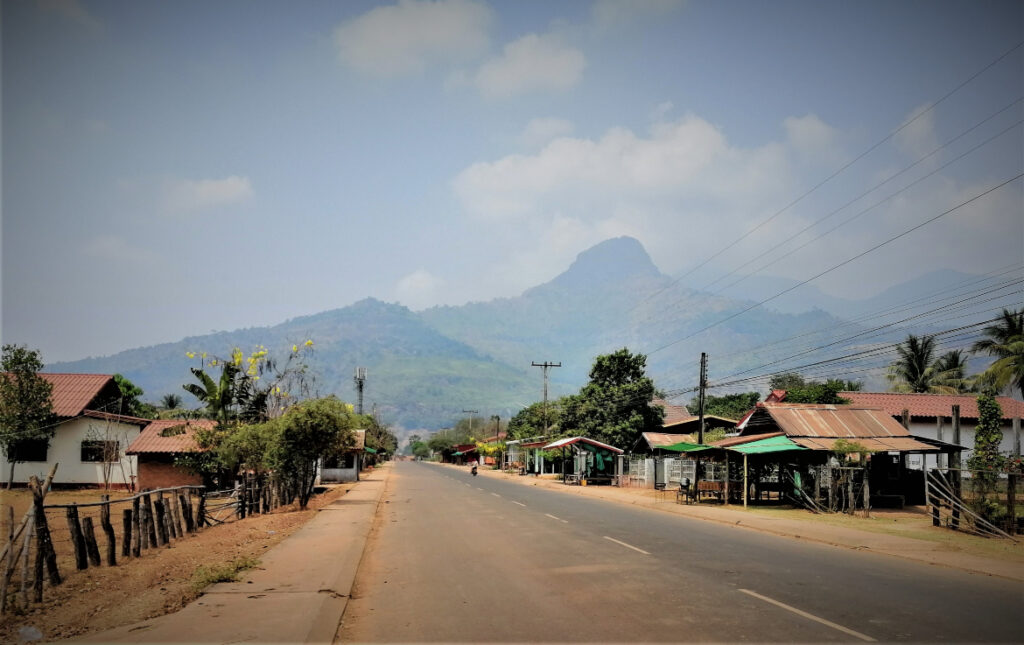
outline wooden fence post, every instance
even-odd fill
[[[13,505],[8,505],[7,510],[8,535],[7,542],[7,553],[6,564],[0,580],[0,615],[6,614],[8,582],[14,569],[13,562],[15,556],[14,553],[14,509]]]
[[[132,520],[132,509],[127,508],[122,511],[122,557],[126,558],[130,557],[134,522]]]
[[[162,503],[164,508],[164,522],[166,526],[166,530],[168,537],[167,543],[169,543],[171,538],[178,538],[173,521],[173,493],[168,500],[161,491],[159,495],[159,499]]]
[[[184,517],[185,529],[189,534],[195,534],[195,528],[190,501],[188,498],[188,489],[185,489],[187,493],[179,493],[179,506],[181,509],[182,516]]]
[[[85,541],[79,520],[78,510],[76,505],[73,502],[66,510],[66,517],[72,544],[74,548],[74,552],[77,569],[83,570],[88,568],[88,559]]]
[[[143,524],[141,514],[141,508],[140,499],[137,495],[132,501],[132,530],[131,534],[132,548],[131,552],[133,557],[141,557],[142,541],[145,533],[143,529]]]
[[[142,500],[142,504],[144,509],[144,517],[146,524],[145,528],[148,538],[148,542],[149,548],[157,548],[159,545],[155,523],[155,518],[152,500],[149,493],[144,493]]]
[[[158,498],[153,503],[156,516],[157,544],[160,545],[164,545],[169,542],[168,529],[167,529],[164,504],[162,499]]]
[[[184,537],[184,533],[182,525],[181,514],[182,510],[179,504],[179,489],[171,492],[169,496],[171,504],[173,525],[175,532],[175,537],[180,538]]]
[[[206,500],[206,493],[205,489],[200,494],[200,498],[198,504],[196,518],[196,528],[198,530],[205,526],[207,521],[205,512]]]
[[[21,578],[21,590],[22,604],[27,607],[29,603],[28,595],[29,565],[29,554],[33,536],[34,536],[34,517],[29,520],[25,530],[25,534],[23,546],[23,554]]]
[[[55,464],[42,485],[34,475],[29,477],[29,486],[33,495],[33,512],[37,545],[36,558],[34,566],[34,602],[42,602],[42,591],[44,563],[50,584],[54,586],[61,584],[62,580],[59,573],[55,551],[54,551],[43,504],[45,497],[59,464]]]
[[[139,512],[140,514],[139,518],[140,544],[140,549],[147,549],[151,548],[149,512],[149,507],[144,504],[140,504]],[[155,542],[155,536],[154,534],[151,541]]]
[[[100,566],[101,560],[95,536],[93,518],[87,515],[82,521],[82,527],[87,556],[90,564],[95,567]]]
[[[103,501],[106,502],[100,509],[100,523],[106,537],[106,558],[108,566],[116,566],[116,538],[114,530],[110,520],[110,512],[109,495],[103,495]]]

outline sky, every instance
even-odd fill
[[[640,240],[661,270],[698,289],[735,270],[803,280],[949,210],[946,215],[813,282],[828,294],[861,299],[938,268],[981,274],[1024,259],[1024,164],[1024,6],[1019,2],[637,1],[487,2],[473,0],[168,2],[12,0],[2,2],[2,313],[1,340],[40,349],[46,362],[84,358],[220,330],[269,325],[373,297],[415,309],[516,295],[563,272],[578,253],[607,238],[628,234]]]

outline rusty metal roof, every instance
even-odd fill
[[[683,442],[690,443],[695,443],[695,438],[690,434],[663,433],[647,432],[643,432],[642,437],[647,443],[650,448],[655,449],[665,446]]]
[[[543,449],[547,450],[560,448],[578,443],[582,443],[607,450],[622,455],[624,451],[616,447],[588,438],[579,436],[560,439],[546,445]]]
[[[870,438],[860,437],[849,440],[864,447],[869,452],[899,451],[904,452],[941,452],[940,448],[927,444],[910,437],[874,437]],[[845,438],[839,437],[789,437],[795,443],[808,449],[832,451],[836,443]]]
[[[195,432],[199,429],[213,429],[216,425],[215,421],[207,419],[194,419],[190,420],[174,419],[153,420],[130,445],[125,454],[198,452],[200,449],[195,440]]]
[[[662,406],[664,410],[664,414],[663,427],[671,426],[677,423],[686,421],[692,417],[686,406],[674,405],[663,399],[656,398],[651,401],[651,405],[658,406]]]
[[[748,435],[780,430],[790,437],[813,437],[857,439],[868,438],[909,437],[908,431],[887,412],[879,408],[851,405],[761,403],[757,408],[742,432],[743,436]]]
[[[838,395],[851,401],[852,405],[882,408],[889,416],[898,417],[902,415],[903,410],[909,410],[912,417],[936,418],[941,417],[950,418],[952,414],[952,405],[959,405],[961,418],[970,419],[978,419],[977,395],[948,395],[915,393],[869,392],[842,392]],[[1004,420],[1015,417],[1024,418],[1024,402],[1005,396],[995,397],[1000,406]]]

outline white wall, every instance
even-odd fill
[[[58,425],[55,435],[50,441],[46,462],[26,462],[16,464],[14,478],[15,483],[27,483],[29,476],[34,475],[43,480],[54,463],[59,464],[54,480],[54,484],[102,485],[104,481],[103,474],[103,464],[98,462],[81,462],[81,441],[86,440],[103,440],[118,441],[121,459],[117,462],[110,464],[110,485],[118,487],[133,485],[137,474],[137,464],[135,456],[124,456],[124,450],[142,432],[139,426],[87,417],[79,417]],[[10,466],[5,456],[0,450],[2,469],[0,480],[7,482]]]
[[[962,455],[965,465],[968,457],[973,451],[975,436],[975,424],[973,420],[961,420],[959,445],[964,446],[965,450]],[[911,421],[909,431],[911,435],[939,440],[936,421],[927,422]],[[1000,446],[1000,451],[1005,454],[1011,454],[1014,448],[1014,437],[1012,427],[1009,421],[1005,421],[1002,426],[1003,436]],[[953,436],[952,421],[949,417],[943,420],[941,439],[948,443],[953,443]],[[934,467],[936,456],[930,455],[927,461],[929,467]],[[1022,429],[1021,441],[1024,442],[1024,429]],[[912,467],[919,468],[920,466],[912,463]]]

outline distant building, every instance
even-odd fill
[[[163,419],[150,422],[128,448],[127,454],[136,458],[138,463],[138,486],[139,490],[166,488],[187,485],[199,485],[203,483],[201,476],[175,464],[176,458],[185,453],[199,452],[200,448],[196,441],[195,434],[198,429],[213,429],[216,425],[215,421],[207,419],[190,420],[172,419]]]
[[[359,481],[360,472],[362,468],[365,449],[365,429],[355,430],[355,442],[353,446],[340,455],[325,460],[321,468],[320,479],[321,483],[343,483]]]

